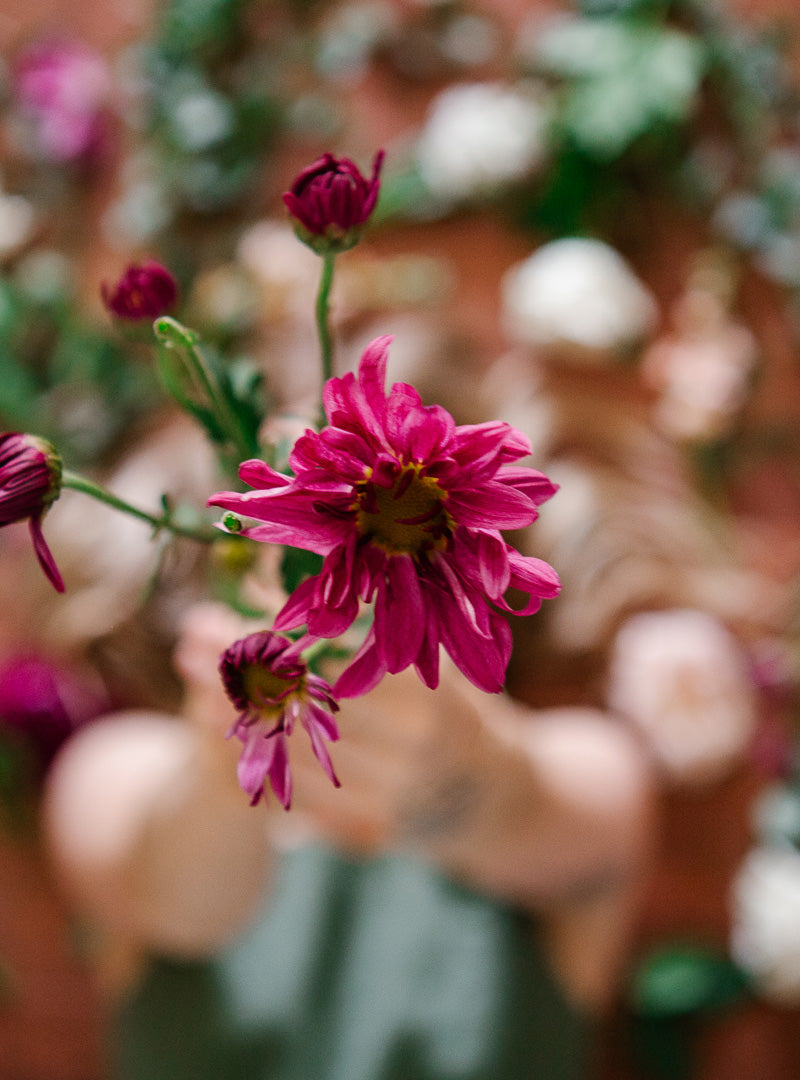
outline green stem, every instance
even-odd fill
[[[240,461],[253,457],[253,449],[246,429],[240,417],[220,387],[218,379],[198,346],[195,334],[176,320],[164,315],[157,320],[154,327],[157,338],[165,349],[180,349],[186,361],[192,378],[200,385],[219,421],[235,448]]]
[[[63,470],[61,481],[61,487],[82,492],[111,507],[150,524],[155,531],[167,530],[176,535],[191,539],[201,543],[209,544],[226,535],[212,527],[194,526],[175,522],[167,509],[162,515],[155,515],[134,506],[105,489],[93,481],[70,470]]]
[[[330,304],[330,295],[333,279],[335,260],[335,252],[325,252],[322,256],[323,264],[316,304],[316,320],[321,352],[321,359],[323,386],[333,375],[333,346],[329,320]],[[325,422],[324,413],[320,418]]]

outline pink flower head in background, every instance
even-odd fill
[[[165,267],[155,260],[148,260],[140,264],[130,264],[120,279],[112,286],[104,282],[101,287],[101,295],[106,308],[117,318],[131,322],[152,321],[174,307],[178,297],[178,286],[173,276]]]
[[[42,533],[41,522],[46,511],[60,493],[62,465],[57,451],[49,442],[35,436],[19,433],[0,434],[0,527],[28,519],[35,552],[46,577],[60,593],[64,591],[63,581]]]
[[[241,712],[230,733],[237,736],[243,745],[238,767],[239,784],[255,806],[260,800],[268,777],[273,790],[285,809],[289,810],[292,793],[292,780],[288,752],[288,740],[298,719],[308,733],[314,753],[326,774],[335,786],[339,785],[324,741],[338,741],[339,733],[333,714],[339,710],[327,682],[310,672],[300,657],[301,649],[308,644],[308,639],[293,642],[271,631],[261,631],[238,640],[223,653],[220,662],[220,672],[226,692],[233,703]]]
[[[449,413],[440,406],[425,406],[409,384],[395,383],[387,397],[384,388],[389,336],[374,340],[362,355],[358,373],[328,380],[323,398],[329,425],[299,438],[290,456],[291,477],[279,473],[258,459],[242,463],[239,476],[255,490],[246,493],[218,492],[208,502],[261,522],[242,531],[246,537],[310,550],[325,556],[321,572],[301,583],[278,614],[274,629],[287,630],[306,624],[313,637],[336,637],[358,617],[359,601],[374,602],[374,622],[362,646],[333,689],[337,697],[355,696],[369,691],[387,672],[396,673],[413,664],[428,687],[437,687],[440,643],[474,685],[492,693],[501,690],[511,650],[511,630],[501,611],[512,611],[503,596],[510,587],[527,594],[527,604],[514,614],[525,615],[538,611],[542,599],[557,596],[561,585],[555,571],[542,560],[523,556],[505,541],[499,530],[523,528],[535,520],[538,506],[552,496],[557,488],[540,471],[511,464],[531,453],[529,441],[522,433],[502,422],[457,426]]]
[[[19,58],[16,68],[14,91],[22,113],[32,124],[34,145],[40,157],[53,162],[70,162],[89,157],[101,149],[107,134],[107,119],[106,110],[111,94],[111,78],[107,63],[102,56],[80,41],[65,40],[35,43]]]
[[[374,159],[371,178],[367,180],[351,159],[345,157],[337,158],[329,152],[300,172],[288,192],[283,195],[283,199],[293,219],[296,232],[302,241],[319,253],[345,251],[358,241],[361,230],[375,208],[380,188],[379,176],[385,152],[379,150]]]
[[[109,703],[103,690],[86,679],[83,674],[38,655],[20,655],[8,659],[0,669],[0,729],[12,733],[30,748],[40,772],[44,773],[62,744],[82,725],[107,711]]]

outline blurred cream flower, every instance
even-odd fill
[[[0,190],[0,259],[13,255],[21,249],[32,238],[36,224],[36,214],[33,206],[29,200],[20,195],[6,194]]]
[[[644,733],[656,761],[668,778],[679,783],[704,783],[722,777],[742,756],[755,730],[756,710],[754,690],[743,651],[728,630],[714,617],[702,611],[686,609],[643,613],[630,617],[614,639],[608,674],[608,705]]]
[[[504,185],[527,177],[544,159],[548,111],[541,94],[528,87],[476,82],[451,85],[434,99],[416,147],[417,159],[422,179],[433,194],[449,203],[493,194]]]
[[[796,1006],[800,1003],[800,854],[794,847],[760,846],[753,849],[744,860],[733,883],[731,949],[734,959],[750,974],[763,996],[781,1005]]]
[[[503,280],[501,290],[504,322],[509,336],[517,343],[558,352],[563,358],[581,361],[606,362],[616,353],[646,338],[654,330],[657,314],[655,300],[623,258],[613,248],[596,239],[567,238],[548,243],[508,271]]]
[[[674,331],[653,343],[644,355],[642,369],[643,380],[660,394],[654,413],[655,423],[668,435],[679,440],[703,441],[725,435],[746,399],[748,384],[756,364],[757,346],[755,338],[747,327],[732,320],[719,299],[709,292],[701,289],[691,289],[678,301],[673,312]]]
[[[249,274],[260,292],[260,303],[263,321],[270,323],[297,319],[313,322],[314,301],[319,277],[319,257],[298,240],[290,224],[265,219],[253,224],[242,235],[237,246],[236,260]]]

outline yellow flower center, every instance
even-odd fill
[[[385,487],[374,483],[369,477],[357,485],[357,527],[364,536],[391,555],[408,554],[416,556],[425,551],[445,549],[454,524],[445,509],[447,494],[433,478],[421,475],[421,464],[412,463],[401,467],[392,487]]]
[[[290,695],[301,690],[303,680],[301,675],[283,676],[256,664],[246,666],[242,673],[243,690],[247,700],[259,707],[281,709]]]

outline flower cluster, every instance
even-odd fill
[[[294,548],[323,557],[320,571],[295,581],[271,628],[237,640],[220,660],[221,682],[240,714],[231,731],[243,744],[238,771],[240,785],[256,805],[268,784],[287,810],[293,796],[288,740],[297,722],[307,731],[316,758],[334,785],[339,785],[326,744],[338,739],[336,698],[363,695],[389,675],[413,666],[426,686],[437,688],[442,647],[477,688],[493,693],[502,690],[513,644],[508,614],[529,615],[560,591],[560,580],[547,562],[520,554],[502,532],[528,527],[557,488],[543,473],[518,463],[532,452],[528,438],[505,422],[459,425],[443,407],[424,405],[417,390],[402,382],[385,389],[389,336],[377,338],[364,350],[357,372],[324,379],[320,430],[307,429],[293,444],[286,474],[250,453],[260,444],[242,428],[237,392],[204,357],[192,332],[170,318],[155,324],[161,360],[178,358],[181,375],[163,380],[215,440],[235,448],[240,477],[252,491],[218,491],[207,504],[228,510],[220,531],[177,520],[166,503],[160,516],[133,506],[88,479],[63,468],[54,447],[30,435],[7,434],[0,437],[0,526],[28,519],[38,560],[57,590],[65,588],[41,532],[42,517],[63,486],[84,492],[162,530],[206,542],[229,531],[254,540]],[[383,151],[379,151],[367,180],[350,159],[327,154],[302,171],[284,198],[298,236],[324,259],[316,308],[324,377],[332,371],[332,345],[327,319],[334,256],[354,245],[377,203]],[[105,307],[120,321],[143,326],[169,311],[179,296],[174,277],[161,263],[151,260],[129,266],[118,281],[100,288]],[[345,634],[370,605],[372,617],[361,644],[333,687],[310,671],[303,650]],[[201,406],[184,395],[184,382],[204,387]],[[519,606],[512,607],[507,594],[516,592]]]
[[[440,644],[475,685],[490,693],[501,690],[511,650],[511,630],[502,612],[513,612],[504,595],[510,587],[528,595],[520,614],[533,614],[544,599],[556,596],[561,585],[554,570],[542,560],[520,555],[503,537],[500,530],[524,528],[537,518],[537,507],[555,493],[555,485],[535,469],[513,464],[531,452],[527,438],[504,422],[457,426],[449,412],[438,406],[425,406],[411,385],[395,383],[387,397],[384,387],[389,337],[374,340],[362,355],[358,373],[328,380],[323,395],[329,425],[300,437],[290,456],[291,477],[277,472],[260,459],[243,462],[239,475],[254,491],[216,493],[209,503],[257,521],[242,533],[258,541],[290,545],[324,555],[322,571],[299,585],[276,618],[274,629],[287,632],[305,624],[313,637],[336,637],[348,629],[358,616],[360,601],[374,602],[374,620],[363,644],[334,687],[336,697],[359,696],[375,686],[386,673],[396,673],[413,664],[426,686],[437,687]]]

